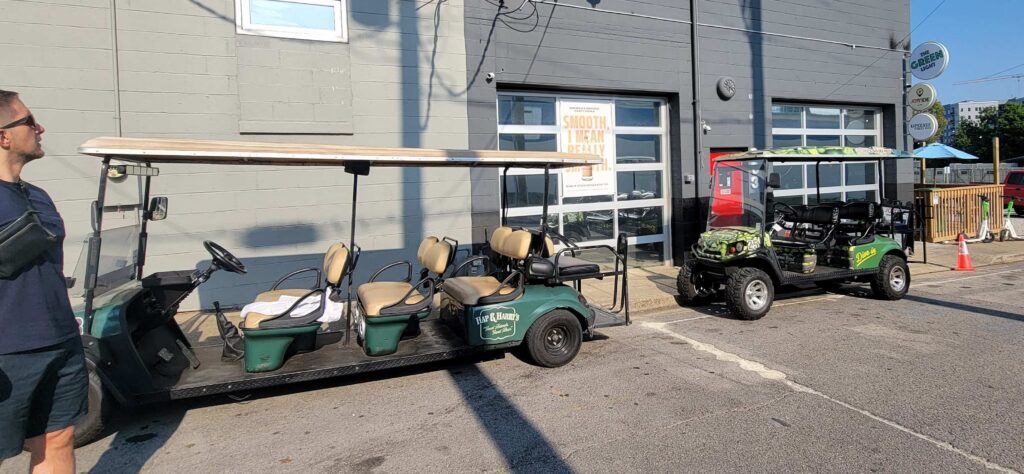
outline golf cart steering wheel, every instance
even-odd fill
[[[784,202],[778,201],[776,201],[773,205],[773,209],[776,207],[783,206],[789,211],[795,215],[797,212],[792,206]]]
[[[206,249],[210,254],[213,260],[214,264],[224,269],[233,273],[242,274],[247,273],[245,266],[238,258],[218,244],[207,239],[203,244]]]

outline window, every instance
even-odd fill
[[[802,104],[772,104],[772,146],[776,148],[798,146],[834,146],[867,147],[876,146],[881,143],[881,110],[877,108],[856,106],[834,106]],[[776,164],[774,168],[782,176],[782,187],[774,192],[775,199],[792,204],[814,204],[818,202],[816,183],[819,176],[821,180],[821,202],[845,200],[876,199],[878,194],[877,162],[861,162],[841,164],[823,162],[816,171],[814,162]]]
[[[667,177],[668,135],[665,103],[661,99],[506,92],[497,96],[498,146],[503,150],[540,151],[576,151],[568,148],[584,143],[598,143],[602,148],[585,148],[579,152],[603,152],[610,183],[598,192],[566,195],[566,188],[579,180],[571,174],[574,170],[552,171],[550,191],[547,196],[551,228],[578,243],[614,245],[618,233],[626,233],[631,264],[659,265],[670,259],[668,208]],[[508,180],[509,224],[537,228],[544,199],[542,171],[510,168]],[[581,131],[573,126],[573,111],[582,111],[583,115],[607,117],[593,132]],[[595,180],[601,181],[594,170]]]
[[[236,0],[236,31],[242,34],[337,42],[347,42],[347,18],[348,14],[347,0]]]

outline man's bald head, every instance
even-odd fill
[[[15,101],[19,100],[17,92],[9,91],[0,89],[0,124],[5,124],[16,119],[15,115],[15,111],[12,105]]]

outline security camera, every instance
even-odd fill
[[[485,78],[486,82],[490,83],[491,82],[495,79],[496,75],[496,73],[492,72],[488,72],[485,76]]]
[[[712,129],[712,127],[702,120],[701,122],[701,126],[702,130],[706,133],[711,131]]]

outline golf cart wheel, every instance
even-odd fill
[[[578,352],[582,343],[582,328],[579,321],[575,315],[565,310],[553,310],[541,317],[530,326],[524,338],[522,354],[531,362],[539,366],[553,368],[567,364],[574,359]]]
[[[691,259],[685,261],[679,272],[677,279],[677,287],[680,303],[686,306],[696,306],[705,303],[714,293],[714,286],[698,269],[695,273],[696,267],[696,261]]]
[[[741,268],[731,275],[726,284],[726,303],[732,313],[741,319],[748,320],[756,320],[761,318],[770,310],[774,297],[774,290],[771,278],[762,270],[755,268]]]
[[[881,261],[877,273],[871,283],[871,287],[875,296],[881,299],[890,300],[899,300],[905,296],[909,288],[911,275],[908,266],[904,260],[894,255],[886,255]]]
[[[74,433],[74,447],[77,448],[91,443],[97,440],[102,436],[110,410],[109,394],[105,392],[100,378],[91,365],[88,369],[88,413],[76,422]]]

